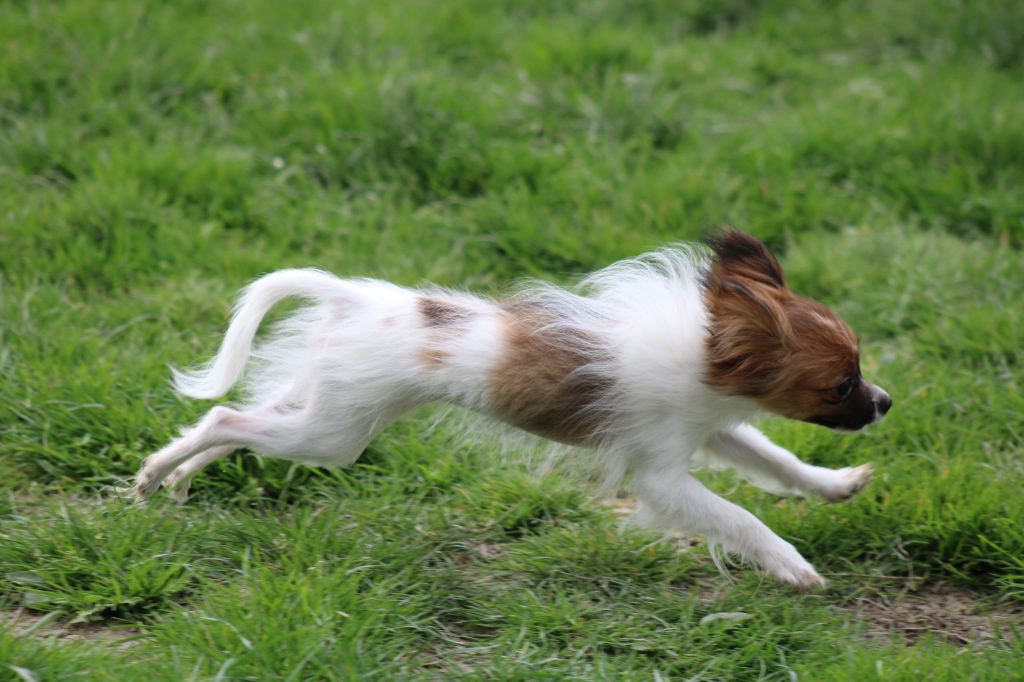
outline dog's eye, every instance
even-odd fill
[[[837,395],[841,398],[847,398],[855,386],[855,381],[853,377],[846,377],[836,388]]]

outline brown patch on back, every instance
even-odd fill
[[[439,367],[453,354],[448,351],[431,346],[423,350],[420,355],[421,363],[429,367]]]
[[[609,389],[608,381],[588,373],[583,368],[596,358],[583,339],[566,331],[547,328],[551,321],[543,312],[528,304],[517,304],[506,307],[505,356],[491,377],[492,408],[498,417],[518,427],[544,437],[570,444],[590,444],[596,440],[600,419],[592,407]]]
[[[417,300],[418,310],[422,316],[427,327],[436,328],[452,327],[466,320],[472,314],[467,310],[447,301],[429,297],[423,297]]]
[[[424,323],[428,330],[428,337],[427,346],[421,351],[420,356],[421,363],[428,368],[435,369],[443,365],[446,360],[451,357],[452,353],[443,349],[443,342],[462,331],[461,325],[472,316],[472,312],[454,303],[433,297],[422,297],[417,300],[417,306]]]

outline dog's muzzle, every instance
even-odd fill
[[[873,385],[870,387],[871,393],[871,400],[874,407],[874,422],[880,421],[887,413],[891,409],[893,402],[889,394],[879,387]]]

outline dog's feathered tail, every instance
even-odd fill
[[[255,281],[244,289],[235,306],[229,326],[218,352],[209,362],[189,372],[182,372],[172,367],[173,386],[180,394],[197,399],[211,399],[221,397],[233,387],[241,377],[250,358],[254,338],[263,318],[275,304],[286,298],[295,297],[319,300],[344,293],[344,281],[328,273],[314,269],[287,269],[268,274]]]

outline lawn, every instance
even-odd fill
[[[1024,677],[1024,113],[1024,5],[1016,0],[877,0],[822,3],[806,0],[629,0],[273,1],[21,0],[0,3],[0,623],[0,679],[25,680],[604,680],[998,680]],[[120,499],[113,488],[207,404],[184,401],[168,390],[168,365],[191,366],[215,351],[236,289],[261,273],[285,266],[318,266],[341,274],[467,287],[493,294],[524,276],[560,282],[666,242],[695,238],[725,223],[749,230],[777,249],[793,289],[831,304],[860,333],[865,373],[892,393],[896,405],[886,421],[858,437],[771,419],[761,425],[772,437],[817,465],[876,464],[876,478],[862,494],[842,505],[773,497],[725,474],[701,475],[711,487],[754,512],[798,548],[830,581],[824,590],[799,595],[739,566],[719,575],[703,545],[620,527],[629,487],[611,505],[571,454],[550,466],[539,443],[465,437],[462,417],[427,409],[387,429],[351,469],[320,470],[239,454],[202,472],[183,507],[160,495],[143,508]]]

